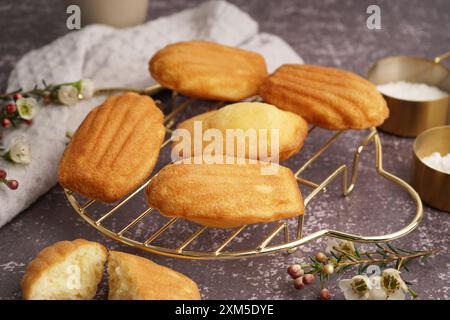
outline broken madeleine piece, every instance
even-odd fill
[[[190,149],[190,156],[199,156],[211,142],[204,141],[205,137],[204,133],[210,129],[219,129],[220,136],[210,140],[215,144],[220,137],[221,145],[217,148],[221,154],[233,156],[264,160],[269,159],[274,159],[274,153],[278,153],[276,160],[285,160],[300,150],[303,145],[308,132],[308,127],[306,121],[296,114],[281,110],[272,105],[258,102],[242,102],[228,105],[220,109],[195,116],[179,124],[177,129],[187,129],[190,134],[190,143],[185,145],[182,136],[172,145],[179,150],[179,158],[183,157],[185,147]],[[217,150],[213,150],[212,154],[216,154]]]
[[[110,250],[108,260],[109,291],[108,300],[201,300],[200,292],[196,283],[185,275],[166,267],[157,264],[147,259],[134,255]]]
[[[148,204],[167,216],[178,216],[206,226],[224,228],[261,222],[266,222],[300,215],[304,213],[304,203],[297,182],[291,170],[280,165],[266,163],[254,160],[250,164],[249,160],[233,158],[226,158],[225,164],[207,164],[205,159],[196,158],[186,159],[164,167],[151,181],[146,190]],[[270,166],[272,170],[265,172]]]
[[[148,178],[152,171],[157,160],[165,132],[163,124],[163,114],[150,97],[131,93],[127,93],[120,96],[109,97],[103,104],[95,108],[89,113],[76,132],[66,149],[59,164],[59,182],[63,187],[92,199],[101,200],[107,202],[114,202],[134,190]]]
[[[96,295],[97,287],[101,280],[103,275],[103,269],[108,255],[107,250],[102,244],[81,239],[77,239],[72,241],[61,241],[45,248],[29,263],[21,282],[21,286],[23,294],[23,298],[27,300],[82,300],[91,299]]]
[[[265,60],[260,54],[253,52],[208,41],[187,41],[171,44],[158,51],[151,59],[149,63],[149,69],[152,77],[163,86],[190,97],[205,99],[233,101],[238,101],[256,95],[262,82],[267,76],[267,72]]]
[[[333,68],[312,65],[288,64],[280,67],[264,81],[260,88],[259,93],[263,100],[285,110],[299,114],[309,123],[324,128],[333,130],[360,129],[381,125],[390,114],[386,102],[375,86],[367,80],[351,72]]]

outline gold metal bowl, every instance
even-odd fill
[[[441,63],[445,59],[450,58],[450,51],[432,60],[423,58],[400,56],[389,57],[379,60],[370,67],[367,75],[369,80],[376,85],[380,85],[396,81],[406,81],[416,83],[422,83],[438,87],[445,91],[450,92],[450,68]],[[401,136],[414,137],[423,131],[433,127],[446,125],[450,114],[450,95],[440,99],[428,101],[412,101],[399,99],[383,94],[383,96],[387,102],[390,112],[390,117],[379,127],[383,131]]]
[[[432,168],[425,164],[421,159],[435,152],[440,152],[442,156],[450,153],[450,125],[430,129],[423,132],[415,139],[413,146],[413,172],[412,185],[419,194],[424,202],[433,207],[450,213],[450,174],[445,173]]]

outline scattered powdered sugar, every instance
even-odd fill
[[[394,98],[412,101],[427,101],[436,100],[447,96],[449,94],[442,90],[437,87],[429,85],[422,83],[414,83],[402,81],[396,81],[377,86],[378,90],[383,94]]]
[[[444,156],[442,156],[439,152],[435,152],[430,155],[421,159],[426,165],[434,169],[445,173],[450,174],[450,153]]]
[[[0,269],[2,269],[4,271],[14,271],[18,268],[21,268],[25,266],[25,265],[26,264],[13,261],[9,261],[9,262],[2,264],[0,264]]]

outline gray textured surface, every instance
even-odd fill
[[[366,7],[375,1],[288,1],[232,0],[259,21],[262,30],[283,36],[302,56],[306,62],[345,68],[363,74],[372,61],[388,55],[403,54],[431,57],[450,49],[450,1],[376,1],[382,10],[382,30],[370,31],[365,27]],[[0,230],[0,299],[20,299],[19,283],[27,262],[42,248],[56,241],[81,237],[102,242],[110,248],[138,253],[187,274],[199,283],[204,299],[316,299],[318,288],[297,291],[293,289],[285,271],[288,264],[323,247],[325,240],[313,242],[292,255],[280,254],[239,260],[207,262],[171,259],[137,251],[107,239],[88,225],[71,210],[59,186],[54,189]],[[361,174],[355,191],[347,200],[339,196],[339,183],[335,182],[328,192],[312,202],[307,210],[306,233],[323,228],[335,228],[356,233],[373,234],[395,231],[412,218],[414,207],[402,191],[379,178],[372,167],[374,154],[372,145],[362,159]],[[27,51],[41,46],[67,32],[62,1],[24,1],[0,0],[0,89],[4,90],[8,75],[15,62]],[[450,244],[450,215],[425,207],[425,216],[420,228],[394,243],[410,248],[437,247],[446,249],[443,253],[433,258],[425,265],[415,263],[404,277],[413,284],[422,299],[450,299],[450,263],[448,248]],[[385,169],[409,181],[412,140],[382,134]],[[318,180],[339,163],[348,162],[353,145],[362,137],[361,133],[348,132],[338,145],[333,146],[320,161],[308,171],[308,177]],[[166,0],[150,0],[149,19],[197,5],[198,1]],[[310,136],[302,154],[286,164],[294,168],[331,133],[318,130]],[[142,237],[148,230],[148,226],[141,223],[133,233]],[[331,287],[336,298],[342,298],[333,281]],[[217,241],[221,233],[210,234],[211,241]],[[136,202],[132,207],[139,210],[142,206],[142,202]],[[181,233],[173,235],[173,241],[177,240]],[[122,220],[116,219],[112,224],[117,224]],[[106,292],[103,285],[101,296]],[[189,225],[181,231],[190,230]]]

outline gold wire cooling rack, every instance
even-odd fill
[[[151,178],[131,194],[121,200],[112,207],[108,208],[98,217],[94,217],[88,210],[97,201],[88,199],[81,203],[72,191],[65,189],[65,193],[68,200],[77,213],[92,226],[105,235],[124,244],[157,254],[179,258],[203,260],[226,259],[254,256],[282,251],[294,252],[301,245],[324,236],[359,242],[380,242],[389,241],[403,236],[415,229],[422,219],[423,211],[421,199],[414,189],[405,181],[383,169],[381,141],[376,128],[369,128],[368,133],[355,149],[351,174],[346,164],[339,166],[321,182],[317,183],[303,178],[302,173],[309,167],[332,145],[341,137],[342,131],[336,133],[323,144],[294,174],[299,183],[313,190],[304,199],[305,209],[312,199],[329,185],[332,181],[340,176],[342,181],[343,196],[347,196],[354,190],[361,153],[370,142],[374,142],[376,156],[375,167],[379,175],[404,189],[410,196],[415,203],[416,211],[415,215],[411,222],[398,231],[389,234],[373,236],[366,236],[353,234],[330,229],[323,229],[304,236],[302,232],[304,215],[298,216],[295,236],[291,238],[288,221],[278,221],[273,229],[256,245],[249,244],[250,248],[235,250],[226,250],[239,235],[243,235],[248,225],[244,225],[230,230],[230,234],[221,242],[215,244],[215,248],[208,250],[188,250],[187,248],[210,227],[200,226],[174,248],[155,244],[156,240],[183,219],[178,217],[166,218],[165,223],[144,240],[140,240],[124,235],[145,218],[150,217],[157,211],[149,207],[142,212],[136,214],[131,222],[125,225],[118,231],[113,231],[111,227],[105,226],[105,221],[110,218],[123,206],[132,199],[149,184]],[[164,122],[169,134],[174,123],[174,117],[193,103],[194,99],[189,99],[178,105],[176,103],[176,93],[172,93],[173,110],[165,118]],[[281,233],[285,237],[283,242],[271,245],[272,240]],[[150,94],[161,88],[156,86],[140,92]],[[161,149],[169,144],[170,138],[163,143]],[[130,89],[114,89],[114,91],[122,91]],[[316,128],[312,127],[309,132]],[[222,104],[217,102],[216,106]]]

